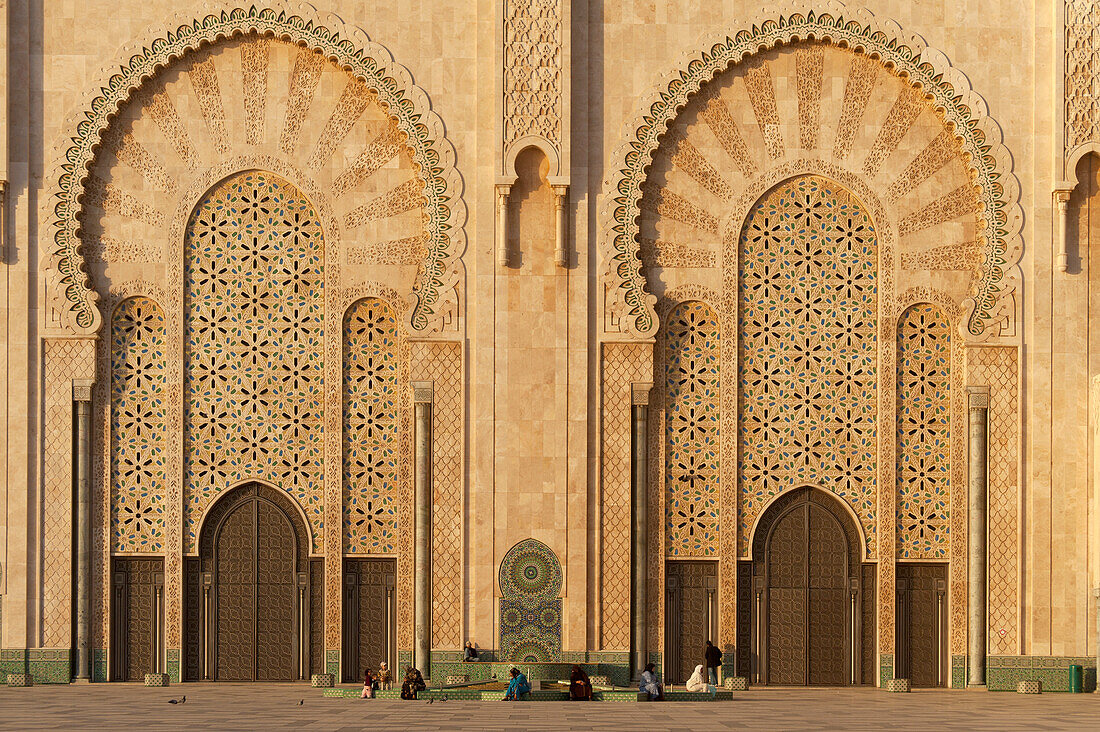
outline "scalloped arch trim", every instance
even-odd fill
[[[311,6],[301,5],[293,10],[251,7],[222,10],[176,27],[142,47],[101,85],[79,114],[59,171],[55,171],[54,243],[50,258],[58,279],[50,286],[61,289],[60,299],[70,307],[62,326],[88,332],[99,327],[101,319],[80,249],[79,218],[83,185],[102,137],[120,108],[148,79],[185,54],[223,39],[246,33],[258,33],[287,39],[323,54],[368,84],[403,133],[422,181],[428,222],[428,252],[420,273],[409,318],[414,331],[427,331],[439,326],[443,317],[441,310],[444,290],[458,281],[457,258],[464,249],[465,206],[461,198],[460,181],[454,166],[454,149],[442,133],[443,123],[431,109],[426,93],[414,84],[407,69],[394,62],[387,50],[333,15],[321,21]],[[353,42],[334,27],[359,37]]]
[[[924,92],[927,99],[954,129],[978,188],[987,253],[965,327],[972,336],[981,336],[998,317],[998,297],[1003,294],[1006,275],[1019,259],[1019,191],[1007,152],[1001,143],[1001,130],[988,115],[984,101],[970,89],[968,80],[941,55],[927,48],[918,36],[903,37],[896,24],[876,21],[868,11],[850,11],[833,2],[830,12],[791,12],[728,35],[692,54],[679,69],[663,79],[629,129],[626,141],[612,159],[620,164],[608,184],[604,215],[605,271],[620,318],[619,330],[637,337],[652,337],[659,325],[654,306],[656,298],[647,291],[639,257],[638,222],[641,189],[663,134],[702,85],[747,57],[787,43],[813,39],[843,45],[877,58]]]

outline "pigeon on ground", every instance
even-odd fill
[[[171,704],[182,704],[186,702],[186,697],[185,695],[180,699],[170,699],[169,702]]]
[[[301,699],[297,704],[297,706],[302,706],[304,703],[304,699]]]
[[[435,698],[433,697],[431,697],[428,702],[428,704],[433,704],[435,700]]]

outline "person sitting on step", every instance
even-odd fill
[[[514,667],[510,669],[511,680],[502,701],[514,701],[519,700],[521,696],[527,694],[531,691],[531,687],[525,675],[516,668]]]

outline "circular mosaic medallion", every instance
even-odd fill
[[[559,595],[562,583],[562,573],[560,565],[552,550],[544,544],[534,539],[527,539],[514,546],[505,556],[501,565],[499,578],[502,594],[506,597],[555,597]]]

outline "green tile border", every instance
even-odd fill
[[[339,680],[340,677],[340,661],[341,651],[338,649],[327,649],[325,652],[325,672],[332,675]]]
[[[890,653],[880,653],[879,678],[879,688],[885,688],[886,682],[894,677],[894,654]]]
[[[1087,657],[1023,656],[988,656],[987,661],[986,676],[987,688],[991,691],[1010,691],[1015,692],[1019,681],[1035,679],[1041,681],[1044,692],[1068,692],[1070,679],[1069,670],[1070,665],[1079,665],[1083,667],[1083,692],[1093,692],[1096,688],[1096,658],[1091,656]]]
[[[965,689],[967,681],[967,657],[964,655],[953,655],[951,659],[951,688],[958,689]]]
[[[170,678],[170,683],[181,683],[182,679],[181,657],[182,655],[181,649],[167,649],[166,653],[167,659],[167,672]]]

